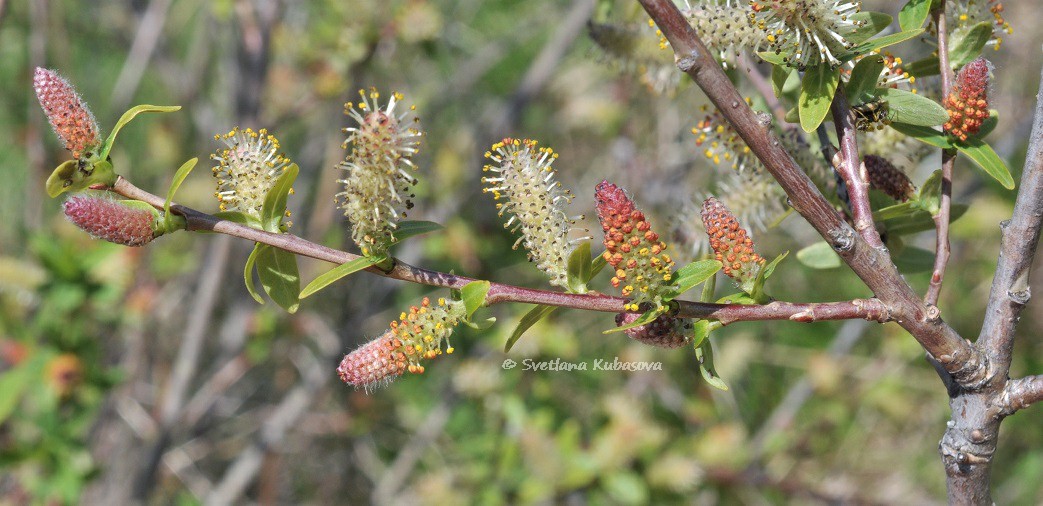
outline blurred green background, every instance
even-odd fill
[[[406,242],[395,254],[413,264],[526,286],[544,285],[480,189],[482,152],[504,135],[535,138],[562,154],[554,165],[593,235],[593,186],[605,177],[629,189],[661,229],[711,190],[717,169],[705,163],[690,132],[706,99],[691,85],[659,97],[600,53],[586,33],[591,16],[644,23],[636,3],[532,2],[462,0],[152,1],[0,0],[0,137],[0,352],[0,504],[49,503],[123,504],[133,500],[155,503],[564,503],[573,504],[859,502],[933,503],[944,499],[944,476],[936,448],[949,412],[944,390],[916,343],[895,325],[739,323],[713,334],[718,370],[732,390],[720,392],[704,384],[690,349],[662,350],[600,332],[613,325],[613,315],[557,310],[504,355],[502,345],[527,306],[495,306],[498,325],[482,333],[462,328],[452,340],[458,352],[432,361],[422,376],[409,375],[368,395],[337,382],[335,367],[343,353],[379,334],[409,305],[444,292],[360,274],[306,300],[296,316],[250,300],[239,275],[251,244],[215,236],[181,233],[136,250],[92,240],[63,219],[58,201],[46,198],[42,181],[68,155],[52,135],[31,88],[34,66],[53,68],[75,84],[106,132],[127,107],[140,103],[184,106],[180,113],[143,117],[124,130],[112,156],[117,170],[141,187],[162,195],[180,162],[218,149],[212,136],[238,126],[270,128],[302,171],[291,200],[295,234],[352,251],[347,225],[333,205],[345,118],[342,106],[363,86],[403,92],[417,107],[425,132],[416,207],[409,218],[442,222],[445,231]],[[953,228],[954,249],[940,305],[946,318],[967,338],[977,335],[995,261],[1001,220],[1008,218],[1014,197],[961,161],[957,165],[956,199],[974,206]],[[1041,8],[1027,2],[1006,7],[1014,32],[991,57],[997,69],[992,105],[1002,116],[991,142],[1019,176],[1034,103],[1043,37],[1031,24]],[[1043,436],[1039,407],[1005,421],[993,476],[997,503],[1043,502]],[[870,294],[848,270],[809,271],[790,257],[768,285],[776,299],[799,301],[843,300]],[[1043,372],[1040,307],[1032,303],[1024,314],[1012,373]],[[810,227],[792,216],[775,229],[756,234],[759,252],[769,258],[816,242]],[[201,165],[178,193],[182,204],[216,211],[212,179]],[[587,372],[503,370],[506,358],[588,362]],[[662,372],[590,371],[595,359],[662,361]],[[936,153],[911,175],[918,185],[939,165]],[[305,281],[331,266],[302,258]],[[908,275],[918,291],[927,287],[927,273]],[[933,233],[906,240],[933,249]],[[866,2],[866,8],[894,11],[891,2]]]

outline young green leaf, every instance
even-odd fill
[[[751,288],[748,293],[756,303],[765,303],[770,299],[764,291],[764,285],[767,279],[773,274],[776,267],[780,262],[788,256],[789,252],[787,251],[774,259],[762,268],[759,272],[753,283]]]
[[[878,49],[899,43],[916,37],[923,33],[925,29],[919,28],[920,29],[907,30],[869,40],[857,45],[840,59],[843,61],[853,59],[856,55],[866,54]]]
[[[109,187],[115,183],[117,176],[110,162],[103,160],[95,162],[90,162],[82,160],[69,160],[58,166],[49,176],[45,184],[45,190],[52,199],[63,193],[81,191],[97,185]]]
[[[863,11],[851,15],[850,19],[854,21],[859,21],[863,23],[855,32],[845,36],[845,39],[854,44],[859,44],[866,41],[871,37],[885,30],[891,23],[893,18],[887,13]]]
[[[424,234],[443,229],[443,226],[435,222],[418,220],[406,220],[398,223],[393,233],[394,237],[392,244],[396,244],[401,242],[408,238]]]
[[[769,278],[774,272],[778,264],[788,256],[789,250],[776,257],[763,268],[762,271],[765,279]]]
[[[247,259],[244,269],[244,277],[245,285],[249,293],[258,303],[263,305],[265,303],[262,297],[260,296],[255,287],[253,277],[254,267],[258,256],[263,245],[260,243],[255,243],[255,246]]]
[[[221,211],[212,214],[214,217],[247,226],[259,226],[255,219],[249,215],[238,211]]]
[[[478,322],[467,320],[462,320],[461,323],[473,329],[478,331],[482,331],[486,330],[490,328],[494,325],[497,320],[495,317],[490,317],[486,319]]]
[[[956,143],[955,147],[963,154],[969,158],[987,174],[996,180],[1008,190],[1013,189],[1015,185],[1014,181],[1009,171],[1004,162],[995,152],[990,145],[977,138],[968,138],[967,142]]]
[[[722,263],[716,260],[711,260],[707,259],[687,264],[676,272],[674,286],[664,298],[667,300],[671,300],[710,278],[716,274],[722,267]]]
[[[103,143],[98,155],[98,159],[106,160],[112,148],[118,133],[123,127],[140,114],[145,113],[161,113],[174,112],[180,110],[181,106],[166,106],[144,105],[138,105],[125,112],[118,121],[109,136]]]
[[[944,149],[950,149],[954,147],[952,142],[948,136],[940,131],[930,127],[912,125],[904,123],[892,123],[890,126],[901,133],[914,138],[929,145]]]
[[[777,53],[773,51],[761,51],[756,54],[764,61],[774,65],[780,65],[785,66],[785,60],[786,54],[781,52]]]
[[[935,225],[932,214],[922,209],[916,209],[909,213],[900,217],[883,221],[883,224],[887,234],[895,236],[906,235],[934,229]],[[953,204],[950,211],[950,222],[955,221],[967,211],[968,207],[962,204]]]
[[[839,71],[831,68],[827,65],[817,65],[806,70],[802,83],[800,96],[798,101],[800,125],[805,132],[812,133],[824,119],[828,113],[839,81]]]
[[[940,67],[939,58],[936,56],[931,56],[923,59],[918,60],[903,66],[902,68],[912,76],[918,78],[932,76],[940,74]]]
[[[300,294],[300,299],[304,299],[331,284],[344,277],[359,271],[363,270],[384,260],[387,256],[378,256],[374,257],[360,257],[340,265],[318,276],[303,289]]]
[[[299,167],[294,163],[285,168],[266,195],[261,210],[261,222],[264,230],[274,233],[281,233],[280,226],[286,210],[287,200],[293,184],[299,172]]]
[[[474,312],[481,307],[485,305],[486,297],[491,286],[489,281],[480,280],[471,282],[461,288],[461,299],[464,302],[466,310],[466,319],[470,319]]]
[[[916,29],[922,27],[929,14],[931,4],[931,0],[910,0],[899,10],[899,25],[902,30],[907,30]]]
[[[983,139],[997,127],[998,123],[998,111],[990,108],[990,116],[983,121],[982,125],[977,133],[972,136],[979,139]]]
[[[935,170],[920,188],[917,201],[918,207],[928,212],[933,216],[938,213],[940,206],[942,175],[941,170]]]
[[[780,97],[784,94],[786,87],[786,83],[795,72],[795,69],[793,69],[784,65],[772,65],[771,79],[774,93],[776,97]]]
[[[885,67],[883,59],[877,55],[871,55],[862,59],[857,63],[852,71],[845,89],[851,104],[856,105],[871,101],[875,99],[877,86],[881,73]]]
[[[552,313],[557,309],[557,306],[536,305],[523,316],[506,342],[504,349],[504,353],[508,353],[526,331],[538,322]]]
[[[921,95],[912,93],[908,91],[892,88],[878,88],[877,93],[880,98],[887,101],[889,109],[894,116],[892,122],[920,126],[932,126],[944,124],[949,118],[948,112],[939,104]]]
[[[167,193],[166,199],[164,205],[164,219],[167,221],[171,220],[170,206],[176,192],[198,162],[198,158],[192,158],[181,165],[176,172]]]
[[[821,241],[804,248],[797,252],[796,259],[804,265],[813,269],[830,269],[842,266],[842,261],[830,245],[826,241]]]
[[[650,323],[663,314],[658,308],[654,308],[644,313],[635,320],[629,324],[617,327],[604,331],[603,334],[608,334],[620,332]]]
[[[710,341],[704,340],[695,350],[696,358],[699,363],[701,373],[705,381],[712,386],[723,391],[728,391],[729,388],[716,372],[714,366],[712,345]]]
[[[591,276],[592,259],[591,258],[591,245],[588,240],[576,248],[569,256],[567,266],[567,283],[570,291],[581,294],[587,292],[587,288],[586,284]]]
[[[953,31],[949,46],[949,62],[952,69],[958,69],[977,58],[981,53],[985,45],[993,34],[993,28],[990,22],[983,21],[965,30],[961,29]]]
[[[916,202],[910,201],[900,203],[880,208],[873,212],[873,217],[875,221],[880,221],[892,219],[907,215],[919,208]]]
[[[699,348],[709,335],[711,329],[710,322],[706,320],[698,320],[693,323],[692,336],[691,340],[695,349]]]
[[[586,281],[587,283],[601,272],[607,264],[607,261],[604,257],[604,255],[599,255],[594,257],[591,263],[591,268],[589,277]]]
[[[299,307],[300,280],[296,256],[289,252],[263,244],[258,254],[256,260],[257,271],[263,288],[273,301],[290,313],[296,312]]]

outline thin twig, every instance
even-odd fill
[[[1043,74],[1041,74],[1040,88],[1037,97],[1036,111],[1017,198],[1011,219],[1002,224],[1002,236],[1000,252],[979,341],[992,363],[993,373],[997,381],[1001,381],[1006,377],[1010,366],[1014,337],[1014,330],[1021,311],[1030,298],[1029,275],[1043,223]]]
[[[861,162],[857,142],[857,132],[843,86],[837,88],[831,107],[833,119],[840,147],[839,158],[834,157],[831,163],[844,180],[853,217],[855,229],[870,246],[881,249],[883,245],[879,234],[875,228],[868,194],[869,184],[865,165]]]
[[[848,226],[784,149],[779,139],[759,121],[756,114],[748,106],[672,0],[640,0],[642,6],[662,32],[673,49],[678,67],[689,75],[704,92],[786,192],[792,205],[816,230],[891,311],[895,321],[908,331],[960,384],[973,388],[983,383],[987,374],[981,352],[972,346],[942,320],[937,310],[928,308],[901,276],[885,249],[872,246]]]
[[[938,214],[933,217],[936,230],[936,253],[933,271],[927,293],[925,297],[925,302],[930,305],[936,305],[939,297],[945,270],[950,254],[949,226],[950,222],[953,169],[957,153],[954,149],[943,150],[941,192]],[[945,13],[946,0],[940,0],[937,8],[932,13],[938,30],[938,43],[939,67],[942,83],[942,96],[946,97],[952,92],[952,71],[949,65],[947,23]]]
[[[857,299],[852,301],[819,303],[798,303],[776,302],[764,305],[715,304],[678,300],[675,315],[679,317],[713,319],[725,324],[741,321],[774,320],[788,320],[800,322],[852,319],[864,319],[881,322],[890,321],[891,317],[887,308],[878,299]],[[296,254],[337,264],[343,264],[361,257],[356,255],[317,244],[291,234],[276,234],[238,224],[174,203],[172,211],[186,218],[189,230],[211,231],[270,245]],[[486,301],[488,305],[507,302],[528,303],[614,313],[625,312],[626,299],[593,293],[575,294],[533,289],[492,282]],[[365,269],[369,272],[391,278],[420,284],[459,289],[476,279],[420,268],[396,261],[394,267],[386,272],[375,266]],[[159,208],[163,207],[164,199],[134,186],[121,176],[113,187],[113,191],[128,198],[142,201]]]
[[[1000,403],[1001,414],[1005,416],[1026,408],[1037,402],[1043,401],[1043,375],[1034,375],[1020,378],[1008,381],[1000,398]]]

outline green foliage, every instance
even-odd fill
[[[921,95],[898,89],[890,88],[878,88],[876,95],[887,102],[890,111],[894,116],[892,122],[921,126],[932,126],[944,124],[949,118],[947,111],[936,102]]]
[[[477,310],[485,305],[487,295],[490,289],[491,285],[489,281],[480,280],[469,283],[460,289],[461,299],[464,302],[466,310],[466,319],[470,319]]]
[[[804,248],[797,252],[796,257],[800,263],[810,268],[819,270],[836,268],[842,266],[843,262],[830,245],[824,241],[820,241]]]
[[[701,260],[686,265],[679,269],[674,276],[674,289],[663,298],[666,300],[671,300],[686,292],[715,275],[723,266],[718,260]]]
[[[958,69],[980,56],[985,45],[993,35],[993,27],[991,23],[983,21],[966,30],[960,30],[954,31],[950,40],[949,63],[952,69]]]
[[[899,24],[902,30],[916,29],[922,27],[930,12],[931,4],[931,0],[910,0],[899,10]]]
[[[507,340],[504,347],[504,353],[508,353],[518,341],[525,332],[541,320],[547,317],[557,309],[557,306],[536,305],[523,316]]]
[[[296,312],[299,307],[300,297],[300,276],[298,270],[296,256],[289,252],[262,244],[257,252],[255,259],[258,276],[265,291],[274,302],[290,313]]]
[[[567,265],[567,282],[570,292],[582,294],[587,292],[587,284],[590,280],[592,276],[591,246],[589,241],[585,241],[570,254]]]
[[[114,146],[116,138],[120,130],[139,115],[143,113],[160,113],[175,112],[180,110],[181,106],[166,106],[144,105],[138,105],[128,110],[122,115],[113,128],[110,134],[103,143],[97,155],[98,160],[107,160],[111,151]]]
[[[839,71],[826,65],[820,65],[806,69],[802,82],[800,96],[798,101],[800,122],[801,128],[806,132],[811,133],[820,125],[829,112],[831,104],[839,82]]]
[[[369,267],[382,262],[388,258],[384,256],[370,257],[363,256],[342,264],[318,276],[303,289],[300,294],[300,298],[303,299],[319,291],[342,278],[365,269]]]

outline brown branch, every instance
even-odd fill
[[[1004,381],[1010,366],[1015,327],[1021,311],[1030,298],[1029,273],[1039,240],[1041,224],[1043,220],[1043,73],[1041,79],[1034,120],[1017,198],[1011,219],[1001,224],[1002,232],[1001,248],[983,324],[979,338],[979,343],[990,359],[996,381]]]
[[[758,120],[755,113],[750,109],[674,3],[669,0],[639,0],[642,5],[671,45],[679,68],[688,74],[704,92],[786,192],[792,205],[827,241],[841,257],[891,311],[892,318],[908,331],[923,347],[959,384],[974,388],[979,387],[987,376],[983,356],[943,321],[935,308],[929,309],[901,276],[884,249],[872,247],[848,226],[784,149],[778,138]]]
[[[950,254],[949,227],[950,222],[953,168],[957,152],[953,149],[943,150],[941,192],[939,210],[938,214],[933,217],[936,229],[936,256],[933,271],[925,301],[929,305],[936,305],[939,297],[945,270]],[[945,11],[945,0],[940,0],[938,6],[932,13],[937,26],[938,38],[939,67],[942,83],[942,96],[947,97],[952,89],[952,71],[949,64],[948,47],[948,38]]]
[[[883,248],[883,243],[873,223],[872,211],[868,197],[869,184],[865,166],[861,161],[857,143],[857,132],[851,110],[842,85],[836,90],[831,107],[833,119],[840,148],[839,157],[830,161],[845,182],[854,221],[854,228],[870,246],[876,248]]]
[[[1043,401],[1043,375],[1034,375],[1020,378],[1008,381],[1000,397],[999,404],[1002,416],[1006,416],[1020,410],[1028,407],[1037,402]]]
[[[807,323],[818,321],[856,319],[884,322],[892,320],[887,307],[877,299],[858,299],[844,302],[808,303],[773,302],[765,305],[717,304],[677,300],[676,317],[711,319],[727,324],[739,321],[788,320]],[[300,255],[337,264],[341,264],[360,258],[356,255],[317,244],[291,234],[276,234],[238,224],[177,204],[172,204],[171,211],[186,218],[189,230],[215,232],[273,246]],[[627,299],[594,293],[576,294],[533,289],[491,282],[486,305],[510,302],[536,304],[613,313],[624,312]],[[386,272],[375,266],[369,267],[366,271],[386,277],[425,285],[459,289],[476,279],[420,268],[396,260],[394,267]],[[160,210],[164,204],[164,199],[141,189],[120,176],[111,190],[125,197],[145,202]]]

